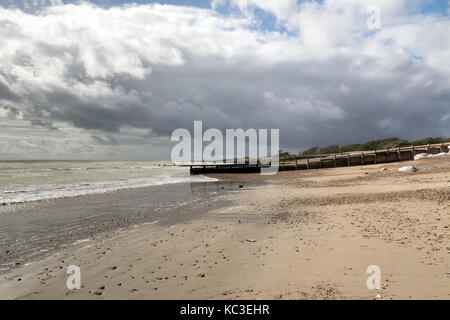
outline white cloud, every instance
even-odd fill
[[[447,116],[450,97],[450,67],[447,60],[450,55],[450,22],[447,18],[418,14],[410,15],[411,1],[325,1],[321,4],[315,2],[244,0],[233,0],[233,4],[241,10],[241,14],[223,15],[212,9],[156,5],[115,7],[106,9],[87,4],[50,7],[37,14],[27,14],[18,10],[0,9],[0,44],[0,120],[14,122],[14,128],[28,126],[31,134],[50,142],[46,144],[22,138],[24,149],[11,147],[10,154],[29,148],[45,155],[48,148],[67,157],[77,149],[88,157],[116,154],[121,157],[123,150],[139,150],[140,158],[168,151],[164,138],[158,136],[179,127],[191,128],[193,120],[204,120],[205,125],[220,128],[229,127],[280,128],[284,149],[360,141],[384,136],[387,132],[405,137],[449,135],[448,127],[443,120]],[[255,28],[255,6],[276,15],[279,24],[294,32],[289,34]],[[383,15],[383,28],[376,32],[367,31],[365,5],[380,4]],[[10,146],[17,145],[17,130],[10,126],[1,130],[0,134]],[[412,125],[417,126],[414,135],[408,129]],[[43,148],[40,152],[33,145]]]

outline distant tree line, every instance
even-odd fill
[[[426,145],[429,144],[438,144],[442,142],[450,142],[450,138],[427,138],[410,142],[410,141],[402,139],[395,137],[385,139],[369,141],[365,143],[361,144],[349,144],[342,146],[336,145],[332,145],[324,148],[314,147],[299,153],[299,155],[312,155],[323,154],[342,153],[356,151],[363,151],[380,150],[401,147]],[[285,157],[286,156],[290,155],[286,152],[284,152]]]

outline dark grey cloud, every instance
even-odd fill
[[[4,100],[12,102],[19,102],[20,100],[20,98],[10,90],[8,86],[0,81],[0,100]]]

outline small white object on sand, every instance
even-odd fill
[[[375,298],[377,300],[381,300],[382,298],[383,297],[379,294],[377,294]]]
[[[380,171],[387,171],[387,168],[381,168]]]
[[[414,173],[418,171],[418,169],[412,166],[404,166],[406,167],[402,167],[397,170],[400,172],[409,172]]]

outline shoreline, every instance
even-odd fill
[[[202,182],[181,183],[119,190],[112,192],[30,202],[5,209],[0,215],[0,274],[69,247],[75,242],[99,235],[106,235],[110,232],[140,224],[157,222],[164,225],[190,219],[204,214],[212,208],[226,206],[225,195],[239,190],[239,182],[216,181]]]
[[[230,206],[205,209],[204,214],[169,225],[143,224],[128,227],[109,234],[96,235],[91,240],[63,250],[27,266],[23,266],[0,276],[0,299],[374,299],[378,294],[383,299],[450,299],[450,250],[449,244],[450,198],[450,161],[441,159],[427,159],[418,161],[320,170],[281,172],[276,176],[263,177],[259,175],[207,175],[227,181],[240,181],[259,185],[225,197]],[[78,265],[81,269],[81,290],[68,290],[65,286],[67,265]],[[380,265],[382,290],[368,290],[366,268],[371,265]],[[414,174],[397,172],[398,167],[411,164],[420,170]],[[380,172],[382,166],[389,170]]]

